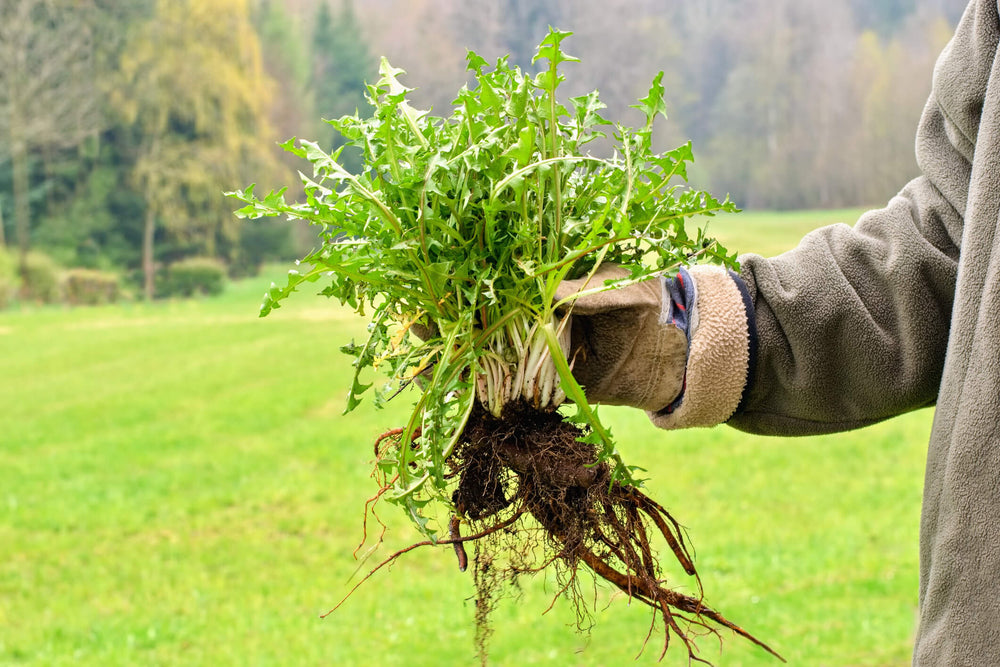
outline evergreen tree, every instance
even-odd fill
[[[314,95],[316,109],[321,118],[330,119],[351,114],[358,110],[363,110],[367,103],[364,98],[366,83],[376,69],[351,0],[342,0],[337,14],[333,15],[327,2],[321,2],[316,13],[312,43],[312,78],[311,85]],[[340,144],[332,127],[324,123],[317,134],[319,143],[332,148]]]

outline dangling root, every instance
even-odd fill
[[[509,518],[475,534],[466,537],[452,538],[434,541],[428,540],[415,543],[397,551],[385,559],[371,570],[331,609],[319,616],[323,619],[335,611],[363,584],[377,572],[394,561],[402,555],[420,547],[469,542],[475,541],[508,527],[521,518],[524,510],[515,513]]]
[[[588,550],[580,550],[579,557],[591,570],[629,595],[660,611],[665,625],[676,632],[686,644],[692,659],[701,660],[692,653],[695,648],[686,635],[678,627],[671,608],[692,615],[696,618],[703,617],[729,629],[759,646],[784,662],[783,658],[767,645],[717,612],[706,606],[701,600],[664,588],[656,581],[652,580],[647,576],[637,577],[624,574],[612,568],[603,560]],[[667,634],[661,659],[665,654],[669,644],[669,634]],[[712,629],[696,620],[684,619],[707,629]]]
[[[729,629],[784,661],[772,648],[703,603],[701,583],[678,522],[662,507],[636,488],[611,482],[609,466],[597,462],[596,447],[580,441],[581,431],[557,415],[517,405],[508,407],[499,419],[477,408],[467,423],[461,442],[449,462],[451,479],[457,477],[453,498],[457,513],[449,523],[450,538],[438,540],[437,544],[453,544],[462,572],[468,564],[464,543],[475,542],[474,571],[477,590],[477,643],[481,658],[485,659],[488,617],[495,588],[519,576],[553,566],[562,587],[556,597],[567,597],[575,604],[578,628],[590,617],[576,578],[580,564],[630,597],[651,607],[664,626],[662,659],[674,635],[680,639],[693,662],[708,662],[697,655],[694,637],[702,631],[718,635],[717,626]],[[666,588],[650,537],[663,539],[686,574],[694,577],[697,597]],[[353,590],[384,566],[415,547],[433,544],[426,540],[396,552],[371,571]],[[461,523],[467,523],[473,534],[461,537]]]

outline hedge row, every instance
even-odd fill
[[[122,293],[119,276],[109,272],[80,268],[69,269],[64,275],[63,290],[65,301],[71,305],[98,305],[117,302],[121,297]]]
[[[226,283],[227,273],[226,266],[216,259],[204,257],[192,257],[175,262],[167,267],[165,280],[160,280],[157,291],[157,296],[165,296],[170,297],[213,296],[222,292]]]
[[[112,272],[81,268],[62,269],[47,255],[31,251],[26,257],[25,281],[20,280],[16,256],[0,247],[0,309],[7,307],[15,300],[42,304],[62,302],[72,305],[97,305],[117,302],[128,295],[119,275]],[[156,297],[184,297],[217,295],[223,291],[227,278],[226,265],[212,258],[189,258],[172,264],[158,274]]]

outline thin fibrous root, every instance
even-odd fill
[[[402,426],[397,428],[389,429],[377,437],[374,443],[374,454],[376,458],[380,458],[381,454],[381,444],[386,440],[392,438],[397,438],[403,435],[406,429]],[[414,428],[411,438],[411,442],[419,438],[422,432],[421,427]]]
[[[359,581],[351,589],[335,606],[328,611],[320,615],[320,618],[325,618],[339,608],[362,585],[377,572],[397,559],[404,554],[419,547],[469,542],[474,541],[509,527],[521,517],[525,510],[521,507],[505,520],[476,533],[465,537],[442,539],[434,541],[430,540],[421,541],[410,545],[397,551],[385,559],[372,569]]]

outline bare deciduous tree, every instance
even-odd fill
[[[100,127],[99,97],[94,74],[94,48],[91,25],[93,6],[85,1],[69,3],[52,0],[5,0],[0,5],[0,146],[0,152],[12,162],[14,219],[22,275],[24,273],[30,233],[29,178],[29,156],[32,150],[57,149],[75,145]]]

